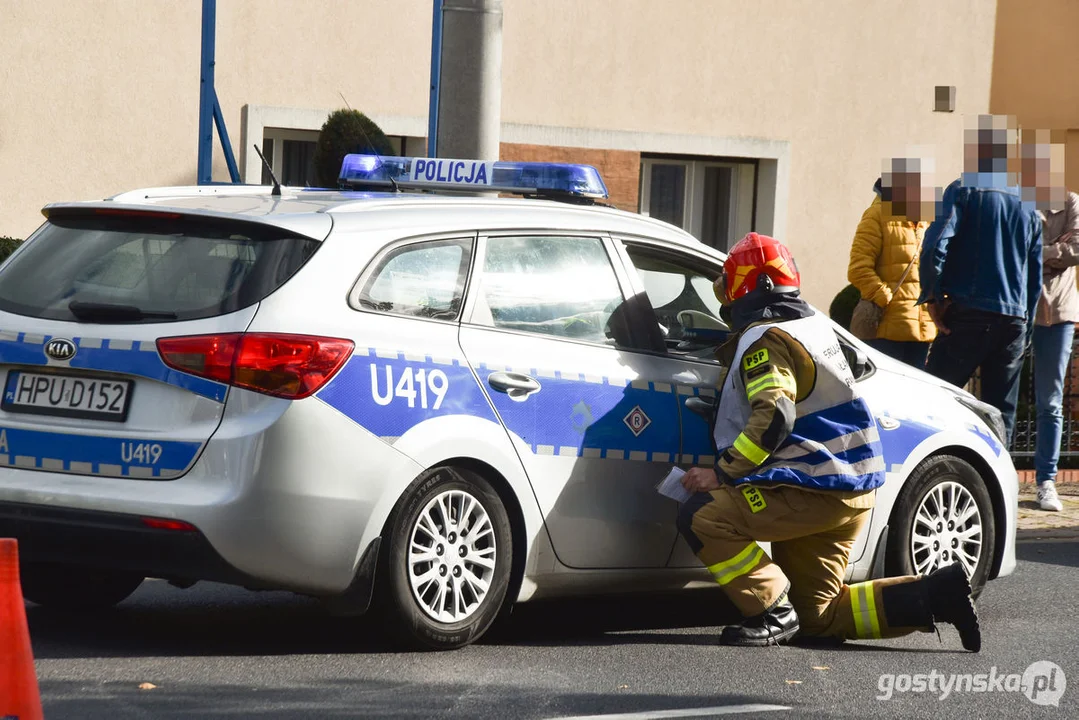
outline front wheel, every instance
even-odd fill
[[[462,647],[478,639],[493,623],[507,595],[512,559],[512,535],[509,519],[499,495],[484,478],[465,469],[437,468],[421,475],[406,491],[390,525],[388,544],[383,560],[383,580],[375,591],[395,635],[407,645],[440,650]]]
[[[981,592],[987,582],[995,549],[995,525],[992,504],[984,482],[977,470],[966,461],[954,456],[936,456],[926,460],[914,470],[901,491],[892,514],[896,542],[889,541],[886,557],[886,570],[889,575],[925,575],[941,567],[959,562],[965,570],[975,595]]]

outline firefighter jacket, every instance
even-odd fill
[[[884,483],[884,459],[875,418],[855,387],[853,376],[828,319],[809,310],[805,317],[778,322],[765,322],[749,326],[723,348],[730,354],[730,370],[722,382],[713,435],[719,457],[716,474],[736,484],[753,482],[796,485],[809,490],[841,492],[857,506],[872,506],[871,491]],[[855,500],[868,494],[864,505]]]

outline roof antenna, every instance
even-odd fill
[[[254,149],[259,156],[265,168],[273,181],[274,186],[271,192],[271,196],[281,196],[281,186],[274,173],[271,164],[266,159],[256,143],[254,145]]]
[[[381,166],[383,161],[381,156],[361,124],[359,129],[363,135],[371,152],[375,155]],[[400,193],[401,191],[395,178],[391,176],[388,179],[392,186],[395,193]],[[348,102],[343,93],[339,91],[340,97],[350,112],[355,112]]]

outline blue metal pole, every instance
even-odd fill
[[[213,120],[215,99],[214,82],[216,0],[203,0],[202,5],[201,68],[200,81],[199,124],[197,170],[197,183],[201,185],[212,182],[212,164]]]
[[[213,99],[213,118],[217,129],[230,177],[232,183],[236,184],[240,183],[240,177],[223,116],[218,98],[214,90]]]
[[[441,72],[443,11],[443,0],[433,0],[432,48],[431,53],[431,75],[427,151],[428,157],[437,157],[437,141],[438,121],[439,91]]]

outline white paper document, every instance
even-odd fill
[[[675,466],[670,472],[656,487],[659,493],[680,503],[685,503],[692,497],[693,493],[685,489],[680,480],[686,472]]]

